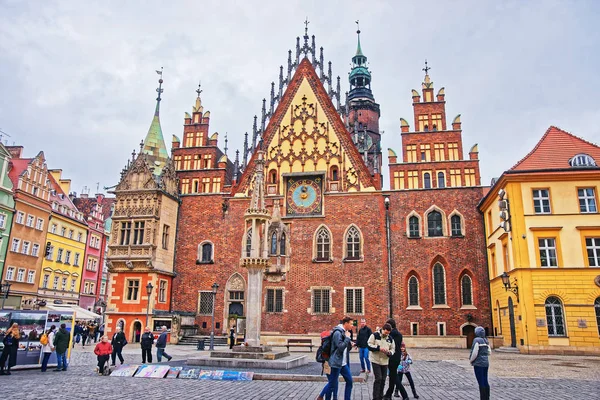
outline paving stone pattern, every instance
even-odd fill
[[[184,398],[189,399],[287,399],[314,400],[324,385],[320,382],[261,381],[244,382],[156,379],[116,378],[97,376],[93,371],[96,357],[88,351],[74,351],[68,372],[47,372],[43,374],[38,370],[17,370],[10,376],[0,376],[0,385],[3,398],[36,399],[44,398],[121,400],[137,398],[152,399]],[[505,400],[600,399],[600,384],[597,380],[555,379],[500,377],[491,375],[490,382],[492,389],[492,398]],[[446,399],[451,400],[478,399],[478,389],[472,370],[461,363],[450,360],[420,361],[415,363],[413,374],[420,399]],[[365,383],[354,383],[353,399],[372,399],[372,377]],[[139,362],[139,354],[130,351],[124,354],[126,363]],[[298,373],[314,373],[314,367],[307,367]],[[343,398],[344,383],[340,383],[339,398]],[[179,357],[174,353],[173,365]]]

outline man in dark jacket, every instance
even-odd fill
[[[159,364],[162,360],[162,357],[165,356],[169,362],[173,358],[165,352],[165,350],[167,343],[167,328],[168,327],[164,326],[161,329],[162,331],[156,343],[157,351],[157,357]]]
[[[142,351],[142,363],[145,364],[146,360],[150,363],[152,363],[152,354],[151,352],[154,341],[154,337],[149,327],[146,327],[144,333],[142,334],[140,342]]]
[[[60,327],[54,338],[54,345],[57,356],[57,368],[53,371],[67,371],[67,361],[66,354],[70,344],[70,334],[67,330],[64,322]]]
[[[117,355],[119,359],[122,366],[124,359],[122,355],[122,351],[123,347],[127,344],[127,341],[123,332],[122,332],[120,327],[116,327],[116,332],[113,336],[111,342],[112,348],[113,346],[113,351],[111,355],[111,366],[115,366]]]
[[[371,365],[369,359],[368,340],[372,333],[371,328],[367,326],[365,319],[361,319],[361,326],[358,332],[356,344],[358,348],[359,352],[359,356],[361,365],[361,372],[365,372],[370,373],[371,369]]]
[[[392,395],[394,392],[396,382],[397,370],[401,360],[401,351],[396,351],[389,360],[389,381],[388,388],[383,398],[385,400],[391,400]],[[397,329],[395,320],[390,318],[385,322],[390,324],[392,328],[390,335],[394,341],[396,349],[400,349],[403,339],[402,335]],[[399,390],[403,400],[405,400],[409,398],[407,393],[402,384],[398,386]]]
[[[341,374],[345,381],[345,389],[344,400],[350,400],[351,397],[353,381],[349,365],[349,353],[354,343],[350,340],[350,332],[352,328],[352,324],[353,318],[346,317],[341,320],[340,324],[333,328],[332,332],[331,349],[330,357],[328,362],[331,368],[331,372],[328,376],[328,382],[323,391],[326,398],[332,398],[337,399],[339,377]],[[322,400],[324,397],[320,395],[317,399]]]

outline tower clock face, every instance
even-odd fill
[[[288,177],[286,197],[287,205],[286,211],[288,216],[294,215],[298,216],[315,215],[322,215],[322,188],[323,178],[320,176],[303,176],[301,177]]]

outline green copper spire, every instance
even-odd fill
[[[360,42],[360,34],[361,32],[359,28],[359,20],[355,21],[357,25],[357,30],[358,42],[357,47],[356,56],[363,56],[363,55]]]
[[[163,81],[162,76],[162,66],[160,71],[156,71],[161,77],[159,80],[159,86],[156,90],[158,93],[157,102],[153,119],[143,144],[142,152],[146,155],[151,168],[154,168],[153,173],[157,176],[161,174],[162,170],[165,166],[169,157],[166,147],[160,123],[159,115],[161,96],[163,91],[162,86]]]

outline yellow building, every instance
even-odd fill
[[[485,220],[494,332],[498,345],[517,348],[521,353],[584,354],[600,354],[600,215],[598,211],[598,190],[600,186],[600,147],[572,135],[555,127],[550,127],[534,149],[496,181],[479,206]]]
[[[62,179],[60,170],[50,170],[49,178],[52,189],[50,196],[50,200],[52,211],[45,244],[45,257],[43,262],[38,291],[38,298],[42,299],[49,303],[78,304],[82,272],[82,267],[84,263],[88,228],[83,215],[73,204],[68,196],[70,189],[70,180]]]

